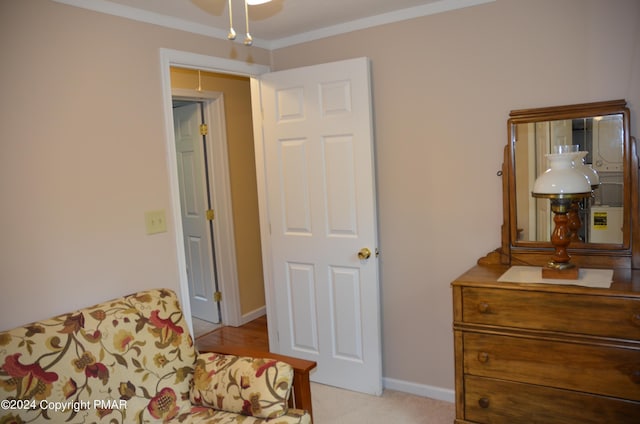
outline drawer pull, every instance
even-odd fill
[[[631,320],[634,325],[640,326],[640,312],[634,312],[634,313]]]
[[[478,311],[481,313],[487,313],[489,310],[489,304],[485,302],[482,302],[478,304]]]
[[[485,409],[489,407],[490,403],[488,398],[484,397],[479,399],[478,404],[481,408]]]
[[[478,361],[482,363],[487,363],[489,359],[489,354],[486,352],[479,352],[477,356]]]

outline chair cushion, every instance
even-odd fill
[[[250,416],[262,418],[272,418],[279,417],[287,412],[287,402],[292,384],[293,370],[289,364],[275,360],[208,353],[198,354],[195,366],[190,397],[192,404],[206,406],[219,410]]]

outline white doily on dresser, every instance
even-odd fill
[[[609,288],[613,280],[613,269],[597,269],[583,268],[579,269],[579,277],[577,280],[555,279],[543,279],[541,275],[541,267],[523,266],[513,266],[503,274],[497,281],[501,282],[529,283],[565,284],[599,288]]]

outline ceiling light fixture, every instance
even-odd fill
[[[249,28],[249,21],[248,6],[258,5],[270,2],[272,0],[244,0],[245,11],[246,31],[244,42],[245,45],[250,46],[253,44],[253,39],[250,33]],[[229,24],[230,28],[227,37],[230,40],[235,40],[236,36],[236,32],[233,27],[233,19],[232,4],[232,0],[228,0],[229,14]]]

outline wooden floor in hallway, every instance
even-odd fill
[[[254,350],[265,351],[269,351],[268,333],[267,326],[267,317],[265,315],[239,327],[224,326],[206,334],[199,336],[195,340],[197,350],[205,351],[207,346],[234,346],[248,348]]]

